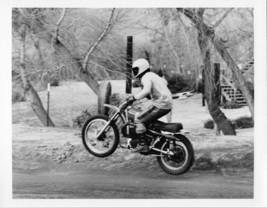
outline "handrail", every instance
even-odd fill
[[[223,75],[221,75],[221,77],[227,84],[228,85],[234,89],[235,90],[237,90],[235,86]]]

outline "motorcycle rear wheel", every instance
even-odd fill
[[[171,175],[179,175],[184,173],[188,171],[191,167],[194,161],[194,152],[193,147],[190,141],[185,136],[181,135],[176,135],[177,139],[178,140],[174,140],[174,143],[170,146],[171,142],[164,142],[162,146],[161,145],[161,150],[167,151],[169,150],[174,153],[174,155],[170,155],[161,153],[161,155],[157,157],[157,161],[162,170]]]
[[[93,155],[99,157],[106,157],[112,154],[116,149],[119,143],[119,132],[117,126],[113,123],[110,124],[108,130],[100,137],[102,138],[96,138],[96,136],[103,128],[107,123],[110,119],[106,116],[102,115],[96,115],[87,120],[84,124],[82,130],[82,138],[83,144],[87,151]]]

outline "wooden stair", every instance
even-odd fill
[[[224,97],[226,101],[231,102],[235,102],[240,106],[246,106],[247,104],[245,99],[241,91],[235,87],[233,82],[227,79],[226,77],[222,76],[221,85],[221,93],[222,99],[221,97],[222,102],[224,99],[223,99]]]

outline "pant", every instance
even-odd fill
[[[149,109],[142,112],[135,118],[136,128],[136,133],[138,134],[142,134],[146,132],[146,125],[153,122],[157,120],[163,116],[167,114],[172,110],[170,109],[160,109],[152,105],[152,106],[149,107]]]

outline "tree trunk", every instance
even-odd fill
[[[201,18],[201,13],[203,16],[204,10],[203,8],[199,9],[198,9],[196,13],[194,10],[190,9],[177,8],[177,12],[181,12],[191,20],[195,25],[199,32],[202,32],[204,36],[205,35],[207,39],[211,40],[216,50],[221,56],[222,58],[226,63],[229,68],[232,72],[234,80],[237,86],[242,92],[246,100],[253,119],[254,119],[254,100],[245,83],[245,81],[242,75],[233,59],[229,53],[226,49],[223,42],[222,43],[221,39],[217,38],[214,33],[214,28],[210,27],[204,23],[202,16]]]
[[[43,75],[45,67],[44,59],[42,53],[40,46],[40,43],[38,39],[36,39],[32,34],[31,36],[31,40],[32,38],[35,47],[37,51],[39,57],[39,61],[41,68],[40,78],[41,82],[43,78]]]
[[[80,71],[80,76],[85,83],[91,88],[96,95],[98,95],[99,91],[99,85],[98,83],[93,76],[89,71],[84,69],[82,64],[82,60],[74,56],[65,44],[63,39],[59,36],[58,32],[58,28],[57,28],[56,29],[56,34],[45,26],[44,23],[36,18],[36,24],[33,25],[35,26],[30,29],[37,34],[41,31],[47,36],[46,41],[51,42],[49,41],[53,40],[53,45],[55,48],[55,50],[58,50],[65,55],[67,55],[73,62]],[[21,8],[20,11],[22,16],[26,19],[27,19],[28,11],[24,9]],[[62,19],[65,15],[65,11],[63,11],[62,17],[57,24],[57,26],[58,27],[62,21],[64,19]]]
[[[220,129],[221,129],[224,135],[236,135],[235,128],[220,109],[219,106],[219,101],[216,91],[217,93],[217,86],[215,82],[214,81],[214,69],[213,71],[211,67],[210,54],[209,45],[209,41],[206,35],[201,31],[204,31],[200,29],[199,31],[198,38],[198,42],[202,56],[203,61],[204,65],[204,74],[205,98],[207,102],[208,108],[209,111],[212,118],[218,127]]]
[[[219,107],[219,100],[216,92],[217,92],[216,84],[214,82],[214,78],[211,67],[210,58],[210,52],[208,48],[206,51],[202,51],[202,53],[205,53],[204,65],[205,77],[205,97],[207,101],[208,109],[214,121],[218,127],[222,131],[224,135],[236,135],[235,129],[233,125],[227,118],[224,114]]]
[[[223,42],[219,39],[215,37],[214,36],[211,40],[214,46],[217,51],[221,56],[231,70],[233,75],[234,81],[238,89],[240,89],[245,98],[253,118],[254,120],[254,100],[246,84],[242,74],[231,56],[225,48]]]
[[[42,124],[46,126],[48,120],[48,126],[55,126],[51,119],[50,120],[49,116],[47,120],[47,115],[46,111],[43,106],[40,98],[38,94],[29,81],[26,77],[25,74],[25,48],[26,30],[26,26],[24,25],[21,26],[20,37],[20,73],[23,85],[23,87],[30,100],[31,104],[31,106],[33,110],[39,119],[42,123]]]
[[[55,50],[68,56],[76,66],[79,70],[80,74],[80,76],[83,80],[93,91],[97,96],[99,93],[99,84],[95,79],[91,73],[87,70],[86,71],[83,67],[80,59],[74,57],[70,50],[66,47],[60,37],[58,37],[58,41],[55,41],[53,45],[55,48]]]

